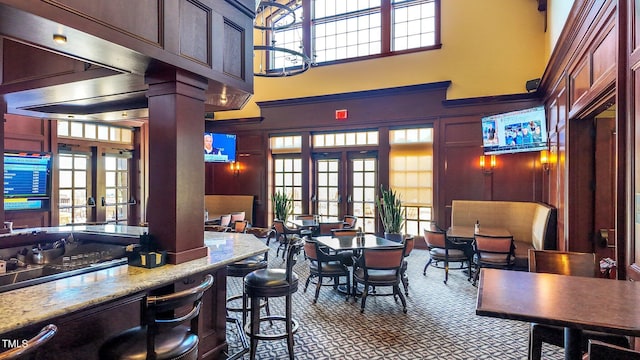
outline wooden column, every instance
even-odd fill
[[[180,69],[162,69],[146,75],[146,82],[150,85],[147,92],[149,111],[149,196],[147,217],[150,235],[157,241],[161,249],[168,252],[168,263],[177,264],[207,256],[207,249],[204,245],[204,161],[203,157],[204,103],[207,82],[204,78]]]

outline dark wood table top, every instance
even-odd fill
[[[462,226],[458,225],[456,226],[451,226],[447,231],[447,236],[452,238],[463,239],[473,239],[475,234],[474,230],[474,226]],[[478,234],[492,236],[512,236],[511,232],[507,228],[487,227],[481,226]]]
[[[368,248],[391,247],[400,247],[404,246],[403,244],[369,234],[365,234],[362,242],[357,237],[349,236],[341,236],[337,237],[327,236],[319,236],[315,238],[318,242],[336,251],[349,250],[354,250]]]
[[[634,282],[599,278],[582,277],[492,269],[481,269],[476,310],[477,315],[494,317],[561,326],[568,328],[584,330],[592,330],[631,336],[640,336],[640,312],[636,310],[640,299],[640,284]]]

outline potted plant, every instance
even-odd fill
[[[385,232],[385,238],[398,242],[402,242],[403,239],[402,228],[404,221],[404,213],[401,200],[395,191],[390,188],[386,189],[381,184],[380,189],[380,197],[375,199],[378,210]]]
[[[273,194],[272,199],[273,211],[275,218],[286,222],[288,217],[292,212],[293,208],[293,201],[284,193],[278,191]]]

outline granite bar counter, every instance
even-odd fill
[[[175,265],[169,264],[151,269],[123,265],[10,291],[0,294],[2,306],[0,308],[0,334],[9,334],[27,328],[31,331],[48,322],[69,322],[69,318],[82,318],[89,308],[94,313],[104,311],[104,307],[123,302],[122,299],[131,298],[130,302],[140,302],[149,291],[176,284],[188,283],[183,279],[207,273],[217,273],[212,296],[215,308],[212,312],[224,315],[224,300],[226,296],[226,265],[242,259],[268,251],[268,247],[263,242],[252,235],[229,233],[205,232],[205,245],[210,249],[207,257]],[[104,232],[114,231],[119,234],[129,234],[136,237],[145,232],[145,228],[127,226],[119,229],[111,228],[107,225],[87,226],[82,229],[70,229],[74,232],[79,231]],[[28,229],[26,231],[69,232],[68,227]]]

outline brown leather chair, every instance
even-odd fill
[[[351,228],[351,229],[356,227],[356,222],[357,224],[358,217],[353,215],[345,215],[343,218],[344,228]]]
[[[640,360],[640,352],[626,348],[618,346],[595,340],[589,340],[588,348],[589,360]]]
[[[476,271],[473,284],[476,285],[478,280],[481,268],[489,268],[512,269],[515,264],[515,246],[513,236],[492,236],[475,234],[473,246],[474,250],[475,258]]]
[[[245,211],[241,211],[239,212],[235,212],[230,214],[231,216],[230,220],[230,224],[232,224],[236,222],[237,221],[241,221],[245,220]]]
[[[408,292],[409,280],[406,272],[408,267],[408,263],[407,258],[411,253],[414,249],[415,241],[414,237],[408,237],[404,239],[405,243],[405,252],[401,270],[401,280],[403,287],[405,291],[405,295],[408,296]]]
[[[233,227],[229,228],[231,229],[231,231],[238,233],[245,233],[247,228],[248,228],[248,221],[246,220],[238,220],[233,223]]]
[[[221,215],[220,220],[220,226],[227,227],[231,224],[231,214],[224,214],[226,215]]]
[[[332,230],[335,229],[341,229],[344,227],[344,223],[341,221],[333,221],[329,222],[320,222],[318,226],[318,229],[319,235],[324,236],[331,236],[332,234]]]
[[[405,252],[405,246],[402,247],[380,248],[364,248],[359,258],[354,264],[353,277],[353,293],[356,294],[356,287],[358,283],[364,285],[364,289],[362,293],[361,308],[361,313],[363,313],[366,305],[366,300],[368,296],[390,296],[399,297],[403,306],[403,312],[407,313],[406,300],[399,287],[401,280],[401,270]],[[387,286],[392,287],[392,293],[380,293],[376,289]],[[369,293],[370,287],[375,287],[376,292],[372,294]]]
[[[301,238],[303,235],[303,229],[298,229],[290,228],[285,225],[284,221],[277,219],[275,219],[273,223],[273,227],[276,232],[276,239],[280,242],[276,252],[276,257],[279,256],[279,253],[282,248],[282,256],[284,260],[287,249],[289,245],[296,237]]]
[[[129,329],[108,339],[100,348],[99,355],[100,360],[151,359],[165,359],[196,360],[198,356],[198,321],[201,305],[201,299],[205,291],[210,288],[213,283],[213,276],[208,273],[200,284],[194,287],[170,294],[157,296],[147,296],[145,301],[144,316],[144,323],[137,327]],[[186,313],[174,314],[175,309],[185,309]]]
[[[436,268],[439,261],[444,263],[445,276],[444,283],[446,284],[448,280],[449,263],[454,262],[460,262],[460,269],[463,269],[464,264],[466,263],[469,274],[468,280],[471,280],[471,261],[472,263],[470,244],[455,244],[447,237],[446,232],[434,227],[429,230],[425,229],[423,231],[426,244],[429,251],[430,257],[423,270],[423,275],[426,275],[427,268],[435,261],[436,263]]]
[[[58,329],[55,325],[49,324],[42,328],[38,334],[27,341],[26,344],[21,344],[21,346],[10,349],[1,353],[0,354],[0,360],[16,360],[21,359],[25,356],[34,352],[35,351],[51,339],[56,333]]]
[[[313,277],[317,278],[315,295],[313,303],[316,303],[319,296],[321,286],[330,284],[324,284],[324,278],[332,278],[334,288],[340,285],[346,285],[347,292],[346,301],[350,296],[350,275],[349,268],[342,262],[342,258],[338,254],[332,255],[325,252],[319,245],[317,241],[313,240],[306,240],[304,244],[305,257],[309,260],[309,274],[305,284],[304,291],[305,293]],[[345,282],[340,284],[339,277],[345,277]]]
[[[529,272],[548,273],[573,276],[593,277],[597,276],[598,266],[594,253],[570,252],[566,252],[550,250],[541,250],[529,249]],[[561,347],[564,347],[564,328],[562,327],[532,323],[530,326],[529,343],[529,359],[541,359],[542,343],[546,343]],[[588,340],[596,340],[626,348],[630,347],[629,339],[625,336],[587,330],[582,331],[582,351],[587,353],[589,345]],[[618,359],[614,357],[610,359]]]

